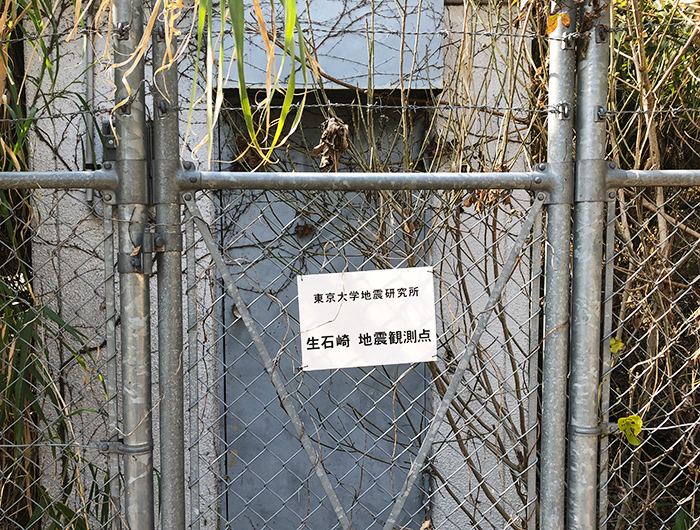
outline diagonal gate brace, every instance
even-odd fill
[[[502,270],[494,285],[486,305],[478,317],[476,325],[467,347],[460,356],[460,360],[447,389],[431,423],[429,430],[412,464],[404,485],[395,502],[391,512],[384,526],[384,530],[392,530],[416,480],[423,467],[449,407],[458,390],[465,372],[491,316],[502,294],[506,284],[513,272],[518,259],[530,234],[535,221],[545,201],[546,195],[542,193],[538,193],[515,241]]]
[[[304,428],[303,421],[297,412],[278,372],[274,370],[274,365],[270,355],[258,331],[256,324],[242,298],[233,278],[228,270],[221,253],[195,201],[193,193],[184,193],[183,199],[201,235],[224,282],[227,292],[231,297],[258,352],[269,375],[284,409],[288,415],[328,498],[343,530],[350,530],[350,522],[335,492],[321,460]]]

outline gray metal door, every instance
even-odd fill
[[[231,270],[288,391],[301,405],[300,416],[353,528],[370,528],[385,520],[414,460],[430,415],[429,372],[425,364],[302,372],[297,340],[296,274],[365,270],[406,261],[396,252],[385,252],[385,263],[375,249],[361,248],[361,240],[342,245],[341,232],[349,230],[360,220],[371,225],[379,221],[365,216],[365,194],[334,192],[285,193],[248,191],[223,195],[226,212],[222,242]],[[333,528],[339,521],[313,470],[246,329],[229,299],[222,305],[224,334],[223,352],[225,420],[223,442],[225,449],[228,484],[224,509],[226,519],[233,527],[272,528]],[[399,524],[419,528],[425,519],[425,495],[427,480],[408,501]]]

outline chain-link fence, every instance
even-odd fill
[[[337,494],[339,507],[325,494],[235,304],[225,295],[216,270],[207,270],[211,259],[189,242],[190,304],[204,291],[213,304],[196,312],[198,332],[189,365],[192,441],[190,490],[196,524],[202,527],[339,527],[338,508],[344,511],[353,527],[383,525],[401,488],[462,353],[530,207],[530,195],[520,192],[273,192],[251,191],[219,194],[220,208],[208,223],[217,227],[217,243],[250,311],[272,361]],[[471,361],[462,384],[433,443],[430,457],[398,520],[402,527],[420,529],[427,521],[440,528],[524,528],[535,508],[538,306],[530,301],[539,299],[541,224],[522,252],[517,267]],[[296,275],[303,274],[424,266],[433,266],[438,318],[438,359],[436,363],[302,372],[298,327]],[[388,330],[387,340],[416,341],[409,330]]]
[[[697,288],[700,240],[697,190],[678,188],[619,189],[616,200],[609,202],[606,308],[607,324],[605,370],[601,396],[601,407],[605,422],[637,414],[642,420],[641,434],[630,440],[620,434],[609,437],[603,445],[603,464],[607,470],[602,482],[601,514],[608,528],[695,528],[697,519],[695,500],[697,489],[698,424],[696,403],[698,348],[698,293]]]
[[[274,36],[285,23],[263,7],[255,22],[244,26],[251,92],[258,106],[247,116],[247,101],[224,74],[213,84],[215,66],[238,46],[227,29],[215,36],[227,13],[212,15],[200,40],[173,50],[178,14],[166,11],[141,24],[140,2],[115,2],[107,22],[107,2],[85,17],[85,29],[73,29],[72,3],[59,2],[32,10],[18,0],[26,24],[0,26],[3,101],[0,131],[2,169],[33,167],[38,172],[2,173],[0,206],[0,528],[144,528],[186,528],[383,528],[584,529],[599,527],[696,529],[697,437],[698,296],[700,223],[695,188],[700,172],[656,171],[660,168],[698,167],[698,2],[619,3],[611,18],[603,0],[543,2],[409,1],[402,12],[389,2],[309,2],[299,12],[309,54],[319,60],[299,126],[280,148],[274,127],[303,107],[300,91],[288,99],[266,91],[274,63],[261,32]],[[435,341],[435,362],[308,371],[303,365],[297,275],[410,268],[431,266],[438,334],[404,326],[346,338],[375,345]],[[153,32],[155,74],[143,77],[141,25]],[[181,144],[190,159],[203,158],[223,171],[199,172],[189,160],[180,165]],[[597,278],[602,222],[607,201],[603,284]],[[166,80],[164,56],[192,63]],[[179,83],[195,79],[195,91],[177,97]],[[331,351],[343,338],[324,337],[318,346]],[[323,293],[317,303],[329,305],[339,293]],[[82,167],[80,174],[40,172]],[[178,328],[185,308],[185,343]],[[357,299],[390,294],[355,292]],[[74,35],[85,43],[65,44]]]
[[[118,515],[120,488],[117,460],[99,453],[99,443],[115,439],[117,431],[116,355],[113,331],[115,324],[112,221],[111,208],[100,203],[86,204],[84,192],[49,191],[33,193],[12,190],[3,192],[2,242],[0,246],[2,310],[0,365],[0,528],[72,528],[109,527]]]
[[[599,510],[600,525],[609,528],[697,528],[699,519],[696,506],[698,450],[696,396],[698,368],[698,244],[699,228],[697,188],[627,186],[610,193],[607,215],[600,412],[604,431],[613,433],[601,440]],[[694,43],[699,27],[688,15],[697,11],[696,4],[661,10],[648,5],[634,4],[630,10],[618,10],[614,16],[612,65],[616,73],[610,87],[609,101],[615,112],[610,114],[609,156],[622,166],[645,169],[698,167],[697,144],[697,77],[684,74],[695,69],[700,54]],[[616,429],[618,420],[631,417],[638,423],[624,435]]]

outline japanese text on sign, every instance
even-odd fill
[[[397,288],[392,288],[357,291],[333,293],[314,293],[314,303],[328,303],[363,300],[376,300],[396,298],[414,297],[418,297],[418,287],[401,287]]]
[[[420,362],[434,360],[436,356],[434,293],[431,267],[300,276],[298,280],[303,368],[309,370]]]

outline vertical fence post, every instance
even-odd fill
[[[199,469],[200,451],[199,380],[197,375],[199,366],[197,362],[197,333],[198,329],[197,308],[197,286],[194,220],[190,219],[185,224],[187,284],[187,316],[188,320],[187,334],[189,398],[188,409],[189,443],[189,474],[191,478],[188,489],[190,498],[189,513],[189,530],[200,530],[200,473]]]
[[[558,13],[559,19],[556,29],[549,36],[549,105],[547,162],[555,183],[547,208],[547,244],[545,254],[544,340],[543,351],[541,441],[540,526],[542,530],[558,530],[564,527],[565,511],[566,397],[569,327],[569,306],[571,207],[573,200],[573,110],[576,56],[573,36],[576,26],[576,12],[573,0],[566,0],[561,4],[553,2],[552,13]],[[565,17],[569,17],[567,25]]]
[[[543,215],[539,215],[533,227],[533,243],[530,255],[531,268],[530,273],[530,313],[532,317],[530,321],[529,332],[530,337],[529,344],[530,359],[528,365],[528,416],[527,445],[528,449],[527,472],[527,530],[538,530],[539,521],[537,516],[539,504],[537,477],[540,469],[537,448],[540,431],[539,386],[541,368],[538,353],[540,347],[541,327],[541,313],[543,309],[541,303],[541,289],[543,277],[542,263],[543,249],[540,243],[544,240]]]
[[[168,58],[176,55],[174,34],[166,36],[166,26],[162,23],[155,28],[153,43],[154,101],[154,119],[153,124],[154,190],[156,209],[155,249],[157,253],[158,301],[158,332],[160,405],[161,529],[181,529],[185,528],[183,365],[182,265],[181,261],[182,245],[180,200],[175,177],[179,168],[178,95],[177,62],[168,63]]]
[[[144,234],[148,226],[148,191],[143,58],[134,65],[131,61],[143,34],[143,14],[140,0],[117,0],[113,6],[114,63],[120,65],[115,68],[116,102],[114,119],[118,141],[116,156],[118,216],[118,265],[120,289],[123,416],[124,446],[124,483],[125,491],[124,508],[127,527],[132,530],[149,530],[153,528],[153,465],[152,452],[150,336],[149,265],[148,253],[144,253]]]
[[[599,382],[601,327],[601,297],[603,234],[605,224],[606,180],[607,173],[605,108],[607,97],[607,78],[609,62],[609,37],[610,13],[608,4],[603,5],[603,0],[588,0],[584,6],[584,17],[593,21],[592,27],[582,35],[578,74],[576,169],[572,295],[572,312],[570,402],[568,492],[568,528],[591,530],[596,527],[598,440],[600,430],[597,393]]]
[[[612,368],[612,358],[609,343],[605,345],[606,337],[608,341],[612,338],[614,285],[615,235],[616,209],[615,192],[609,192],[607,206],[607,214],[605,236],[604,300],[603,305],[602,352],[600,398],[601,421],[604,426],[609,421],[610,401],[610,380]],[[605,431],[600,438],[599,462],[598,517],[598,530],[605,530],[607,526],[606,519],[608,512],[608,478],[609,439]]]
[[[116,332],[117,315],[115,296],[114,247],[114,206],[110,204],[104,204],[104,251],[105,273],[104,289],[105,293],[105,316],[106,339],[105,350],[106,355],[105,384],[108,400],[107,406],[108,422],[108,441],[117,442],[120,436],[119,421],[118,392],[118,362]],[[109,527],[115,530],[121,529],[121,523],[119,515],[121,510],[121,489],[119,473],[119,454],[109,454],[109,483],[110,499],[113,511],[113,520]]]

